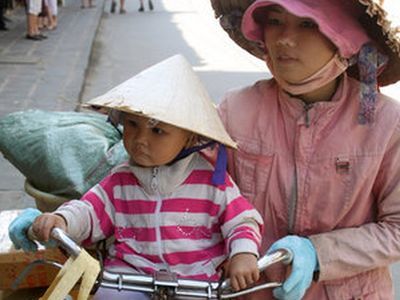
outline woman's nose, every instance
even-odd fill
[[[285,26],[282,30],[276,42],[278,46],[295,47],[297,44],[296,40],[297,38],[297,33],[295,29],[294,29],[290,26]]]

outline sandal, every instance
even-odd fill
[[[32,35],[26,34],[25,38],[31,40],[37,41],[41,41],[43,39],[41,38],[37,35]]]

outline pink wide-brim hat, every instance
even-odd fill
[[[249,40],[263,42],[263,26],[255,20],[255,13],[262,8],[266,8],[272,5],[278,5],[284,8],[290,13],[299,17],[309,18],[315,21],[318,25],[320,30],[338,49],[341,57],[348,58],[359,52],[362,46],[370,40],[362,26],[353,15],[358,13],[351,11],[351,8],[343,10],[338,6],[336,1],[328,0],[256,0],[253,4],[248,7],[243,16],[241,27],[243,35]],[[265,17],[265,12],[263,9],[260,17]]]
[[[319,1],[313,0],[210,0],[216,16],[220,20],[221,26],[237,44],[261,60],[265,54],[265,49],[262,40],[262,28],[254,18],[257,11],[268,5],[280,5],[290,12],[298,16],[309,17],[317,22],[322,33],[330,39],[338,48],[341,56],[348,58],[357,53],[363,44],[369,40],[374,41],[382,52],[388,56],[389,61],[385,69],[379,75],[378,80],[380,87],[400,81],[400,39],[399,30],[392,26],[387,14],[382,5],[383,0],[323,0]],[[352,67],[347,70],[350,76],[358,78],[357,67]],[[365,30],[356,30],[359,25]]]

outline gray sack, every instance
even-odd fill
[[[72,199],[80,198],[84,193],[108,174],[113,167],[128,159],[128,156],[123,146],[120,133],[110,124],[106,121],[106,117],[100,114],[71,112],[52,112],[37,110],[29,110],[9,114],[0,119],[0,150],[3,154],[28,180],[33,186],[42,191]]]

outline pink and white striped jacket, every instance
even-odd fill
[[[224,185],[216,186],[212,185],[211,180],[214,168],[206,159],[197,153],[169,166],[162,166],[154,168],[142,168],[126,163],[115,168],[112,173],[86,193],[81,200],[73,200],[60,207],[56,212],[67,220],[69,234],[79,242],[92,243],[114,236],[115,240],[108,251],[109,256],[105,263],[107,270],[128,273],[152,273],[156,270],[165,269],[175,273],[180,277],[196,279],[215,280],[219,278],[216,269],[227,257],[243,252],[253,253],[258,256],[258,250],[261,240],[262,218],[258,213],[240,193],[228,174]]]

